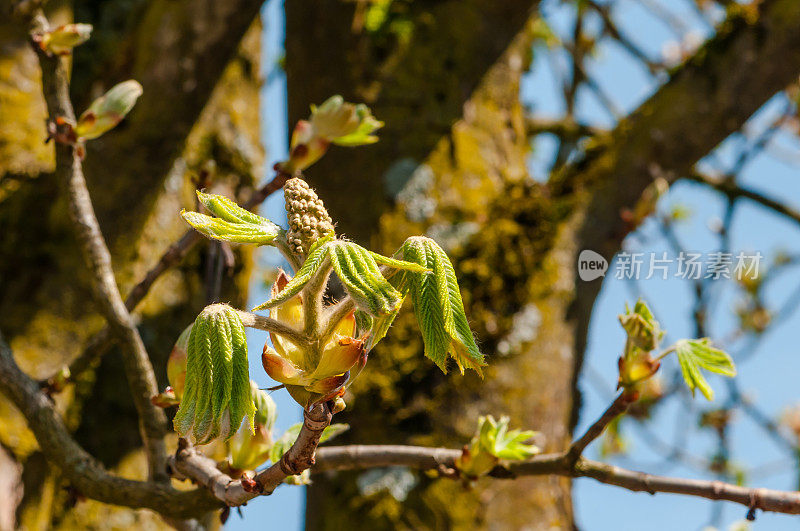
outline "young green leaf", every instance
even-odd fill
[[[323,267],[329,257],[330,251],[329,244],[332,240],[333,236],[319,239],[311,248],[308,256],[297,273],[279,293],[266,302],[255,307],[252,311],[255,311],[272,308],[285,302],[300,293],[305,286]]]
[[[429,270],[421,273],[406,270],[394,283],[401,291],[411,293],[415,314],[419,323],[425,346],[425,355],[433,361],[445,372],[448,355],[455,360],[462,374],[465,368],[471,368],[481,374],[481,367],[487,365],[476,344],[467,320],[454,269],[447,255],[434,240],[424,237],[413,237],[406,240],[400,251],[404,260],[419,264]]]
[[[370,251],[368,251],[377,264],[384,265],[395,269],[415,272],[420,273],[429,271],[429,269],[417,263],[400,260],[384,256],[380,254]]]
[[[701,368],[728,377],[736,376],[736,369],[730,356],[722,350],[712,347],[709,338],[681,340],[675,344],[674,349],[677,354],[683,377],[687,385],[694,395],[695,389],[699,389],[706,399],[713,400],[713,391],[701,372]]]
[[[330,257],[333,268],[347,292],[353,299],[358,307],[374,317],[384,316],[392,313],[398,309],[402,303],[403,296],[383,277],[373,256],[365,249],[351,242],[339,240],[331,243]]]
[[[633,344],[642,350],[648,352],[657,348],[660,341],[665,334],[649,308],[643,300],[639,299],[634,306],[633,311],[626,305],[626,313],[619,316],[619,320]]]
[[[206,444],[219,437],[227,440],[238,430],[244,418],[248,416],[250,432],[254,429],[253,420],[255,409],[251,392],[248,371],[247,348],[243,326],[237,312],[225,304],[214,304],[205,308],[197,318],[191,329],[188,345],[185,389],[174,423],[176,431],[196,444]]]
[[[282,233],[282,229],[267,219],[257,215],[242,208],[233,201],[221,195],[208,194],[198,191],[197,195],[200,202],[217,217],[210,216],[195,212],[182,211],[181,215],[192,227],[207,237],[223,241],[238,243],[252,243],[262,245],[274,244],[274,240]]]
[[[478,426],[475,434],[461,456],[456,461],[456,467],[465,476],[469,478],[476,478],[486,474],[502,459],[509,460],[524,460],[540,452],[537,446],[527,443],[538,433],[533,431],[508,430],[509,418],[505,416],[498,421],[492,415],[479,417]]]
[[[198,190],[196,193],[199,201],[211,212],[218,217],[226,221],[237,224],[241,223],[262,226],[266,228],[278,227],[269,220],[245,209],[241,207],[235,202],[227,197],[220,195],[212,194],[208,194]]]

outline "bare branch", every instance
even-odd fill
[[[605,429],[613,420],[626,411],[631,402],[630,398],[623,392],[617,396],[617,397],[601,416],[598,420],[593,423],[581,437],[573,442],[567,452],[566,456],[571,463],[575,463],[580,457],[585,449],[589,444],[600,436]]]
[[[789,514],[800,514],[800,493],[760,488],[747,488],[723,482],[666,477],[634,471],[590,460],[581,460],[576,464],[575,477],[590,477],[604,483],[618,486],[633,491],[642,491],[654,494],[659,492],[689,495],[714,500],[725,500],[740,504],[753,509]]]
[[[150,478],[169,481],[165,472],[166,452],[163,440],[166,430],[166,417],[163,411],[152,404],[149,399],[158,392],[156,381],[150,360],[138,331],[120,295],[112,268],[111,257],[98,223],[83,174],[80,154],[76,146],[56,143],[56,177],[62,185],[69,202],[69,213],[79,239],[84,260],[92,275],[92,285],[99,308],[109,324],[112,333],[126,345],[123,350],[125,370],[139,416],[143,442],[148,456]],[[69,96],[68,73],[61,58],[37,49],[42,70],[43,90],[47,104],[50,122],[54,125],[64,118],[74,124],[75,115]],[[39,13],[35,23],[39,30],[47,28],[47,20]]]
[[[732,200],[744,198],[759,204],[773,211],[800,224],[800,212],[789,207],[775,200],[761,194],[738,185],[731,179],[723,177],[716,177],[696,171],[687,176],[687,179],[706,185],[722,193]]]
[[[210,489],[216,498],[230,506],[238,506],[259,495],[270,495],[287,477],[299,474],[314,465],[317,448],[322,433],[326,427],[330,425],[332,415],[330,407],[325,403],[317,403],[304,411],[304,423],[296,440],[278,463],[274,463],[270,467],[256,475],[252,480],[234,480],[216,468],[216,464],[212,459],[202,456],[195,448],[186,446],[179,449],[172,461],[172,467],[184,477],[191,478]]]
[[[659,492],[681,494],[716,500],[725,500],[741,504],[749,508],[789,514],[800,514],[800,493],[767,489],[748,488],[717,481],[698,480],[651,475],[581,458],[571,467],[566,453],[540,455],[526,461],[516,462],[505,462],[491,471],[489,475],[501,479],[512,479],[523,476],[556,475],[575,477],[589,477],[601,482],[634,491],[642,491],[654,494]],[[455,459],[461,454],[460,450],[394,445],[354,445],[322,448],[317,451],[317,463],[312,469],[314,473],[335,470],[350,470],[392,466],[405,466],[421,470],[437,470],[441,466],[451,467],[455,465]]]

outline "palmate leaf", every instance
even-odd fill
[[[402,303],[403,297],[386,279],[381,272],[376,257],[380,257],[380,262],[390,267],[414,271],[426,271],[426,268],[416,264],[377,255],[352,242],[334,239],[333,234],[316,241],[309,250],[308,256],[295,277],[273,298],[253,309],[260,310],[274,307],[281,304],[300,293],[325,264],[329,263],[341,281],[345,290],[353,299],[359,309],[374,317],[387,316],[397,311]]]
[[[524,460],[539,452],[539,447],[525,443],[538,434],[534,431],[508,430],[509,417],[503,416],[497,421],[490,415],[479,419],[479,428],[478,439],[480,449],[500,459],[513,460]]]
[[[201,191],[196,191],[198,200],[211,212],[218,217],[226,221],[234,223],[247,223],[256,225],[271,226],[275,225],[266,218],[260,216],[241,207],[232,200],[222,195],[208,194]]]
[[[250,243],[262,245],[271,245],[282,232],[281,228],[267,219],[241,208],[233,201],[223,196],[205,193],[197,191],[198,198],[203,205],[217,217],[210,216],[196,212],[182,211],[181,215],[192,227],[207,237],[214,239],[235,243]]]
[[[420,326],[425,346],[425,355],[446,372],[447,356],[453,357],[461,372],[466,368],[471,368],[481,374],[481,367],[487,365],[476,344],[467,320],[454,269],[447,255],[434,240],[424,237],[412,237],[407,240],[399,251],[404,260],[419,264],[430,270],[422,273],[405,271],[393,280],[398,289],[411,295],[415,313]]]
[[[722,350],[713,347],[707,337],[702,339],[684,340],[678,341],[673,348],[677,354],[683,377],[687,385],[694,395],[695,389],[699,389],[706,399],[713,400],[713,391],[700,370],[702,369],[729,377],[736,376],[736,369],[730,356]]]
[[[333,268],[348,294],[355,302],[358,308],[375,317],[382,317],[397,311],[402,303],[403,297],[383,276],[374,258],[370,252],[354,243],[340,240],[329,243],[331,261]]]

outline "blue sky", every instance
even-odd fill
[[[613,262],[595,306],[580,387],[585,394],[579,429],[591,422],[612,400],[616,378],[616,361],[625,338],[616,318],[626,303],[644,294],[673,340],[694,333],[689,310],[693,302],[690,284],[677,278],[642,280],[634,288],[629,281],[613,279]],[[578,479],[574,491],[576,517],[582,529],[649,530],[701,529],[716,515],[722,530],[742,519],[747,511],[740,506],[674,495],[633,493],[586,479]],[[698,412],[723,405],[727,398],[725,382],[709,378],[718,395],[711,405],[699,396],[692,401],[687,395],[664,404],[644,429],[628,422],[630,453],[611,462],[651,472],[686,477],[711,478],[710,474],[680,462],[665,463],[663,451],[653,440],[679,445],[690,456],[705,460],[715,451],[715,438],[696,427]],[[800,328],[800,315],[792,314],[745,352],[732,348],[733,357],[746,360],[739,363],[739,387],[769,415],[776,418],[786,406],[797,402],[796,382],[800,367],[793,331]],[[283,159],[287,151],[286,80],[277,65],[282,55],[283,31],[282,1],[269,0],[263,9],[265,85],[262,94],[263,132],[269,163]],[[731,426],[731,451],[734,461],[762,470],[750,479],[753,486],[796,489],[797,469],[786,453],[745,416],[739,413]],[[635,108],[661,84],[616,44],[604,42],[588,69],[623,115]],[[737,207],[731,230],[732,250],[759,251],[769,258],[778,248],[800,255],[798,226],[759,206],[743,202]],[[688,251],[714,251],[720,242],[711,228],[724,211],[722,198],[701,185],[683,182],[676,184],[658,206],[664,212],[676,203],[688,207],[693,216],[675,229]],[[257,499],[244,509],[244,520],[233,513],[226,527],[233,530],[262,529],[267,521],[270,528],[301,529],[304,489],[284,485],[271,496]],[[800,184],[796,168],[768,154],[757,156],[740,176],[739,183],[800,209]],[[665,43],[677,39],[670,28],[642,7],[642,0],[619,0],[613,13],[622,30],[651,57],[658,58]],[[560,60],[539,49],[531,71],[523,80],[522,99],[539,115],[558,116],[564,111],[551,66]],[[713,287],[719,311],[715,313],[708,330],[713,339],[724,338],[736,322],[731,307],[737,295],[731,283],[721,282]],[[655,224],[649,221],[625,245],[628,250],[645,252],[670,250]],[[611,126],[615,120],[585,88],[579,95],[577,117],[594,125]],[[712,30],[689,5],[689,0],[661,0],[692,33],[706,37]],[[544,1],[545,18],[559,34],[569,35],[573,11],[553,1]],[[773,284],[765,297],[770,306],[780,307],[798,286],[798,277],[790,271]],[[552,140],[539,138],[530,160],[534,179],[544,177],[554,148]],[[285,392],[272,393],[279,407],[278,432],[299,420],[299,409]],[[252,378],[264,387],[272,385],[257,362],[265,336],[257,330],[250,335]],[[752,530],[796,529],[798,520],[788,516],[759,514]],[[742,141],[736,134],[719,148],[715,156],[705,161],[707,165],[729,165]],[[759,131],[783,101],[775,97],[748,123],[748,130]],[[261,210],[277,223],[285,223],[281,197],[273,196]],[[251,295],[259,303],[266,296],[260,277],[256,274]],[[267,250],[258,258],[264,269],[279,263],[279,257]],[[797,142],[786,134],[776,139],[788,149],[798,149]],[[666,359],[662,371],[668,377],[678,369],[675,360]],[[587,455],[598,458],[596,446],[592,446]]]

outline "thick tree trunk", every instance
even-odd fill
[[[474,374],[444,376],[422,354],[422,344],[409,313],[398,319],[390,337],[372,354],[368,370],[360,377],[342,420],[351,423],[351,441],[459,445],[470,439],[480,414],[511,415],[513,425],[540,430],[545,449],[562,449],[568,438],[572,399],[572,333],[565,316],[573,288],[572,267],[558,258],[571,255],[571,242],[553,243],[561,228],[540,187],[530,181],[525,163],[529,148],[519,96],[520,76],[526,71],[533,37],[530,16],[531,2],[412,2],[406,12],[392,13],[381,27],[361,27],[365,14],[348,2],[287,2],[287,64],[291,120],[306,116],[308,104],[338,92],[354,100],[367,101],[386,126],[377,145],[356,152],[336,150],[308,172],[343,234],[391,252],[409,235],[426,234],[441,242],[454,260],[471,323],[490,362],[484,382]],[[402,503],[386,491],[364,498],[357,487],[375,474],[341,474],[315,478],[307,504],[307,526],[311,529],[338,529],[354,521],[369,529],[424,528],[570,528],[572,520],[568,479],[533,478],[511,483],[481,483],[470,491],[457,484],[421,478]],[[392,29],[404,24],[411,30],[409,41]]]
[[[160,255],[187,228],[177,213],[195,204],[193,180],[203,177],[210,188],[245,199],[263,172],[259,122],[260,23],[256,20],[261,1],[165,0],[145,3],[81,1],[74,5],[74,19],[95,24],[93,39],[75,51],[72,82],[73,98],[79,111],[114,83],[131,78],[141,81],[145,91],[127,121],[89,145],[85,166],[89,186],[102,227],[112,249],[115,270],[123,295],[158,259]],[[8,75],[0,86],[0,250],[0,328],[10,341],[21,367],[36,377],[50,376],[81,352],[87,339],[101,327],[65,208],[52,175],[52,144],[44,146],[45,116],[37,59],[28,43],[24,27],[11,19],[0,30],[3,45],[0,66]],[[81,444],[108,465],[129,477],[138,477],[143,469],[136,418],[118,352],[110,351],[92,377],[83,377],[76,402],[72,393],[58,397]],[[17,510],[20,525],[28,530],[119,522],[124,527],[159,521],[151,512],[109,508],[93,501],[66,512],[77,494],[66,491],[57,471],[50,468],[36,451],[36,444],[17,411],[0,396],[0,442],[26,465],[22,476],[25,487],[24,504]],[[165,360],[175,339],[207,301],[205,278],[212,247],[202,243],[176,270],[166,273],[140,307],[141,331],[163,388]],[[235,268],[223,278],[220,299],[244,305],[251,262],[249,253],[237,251]],[[48,2],[48,15],[54,25],[73,19],[73,8],[66,2]]]

